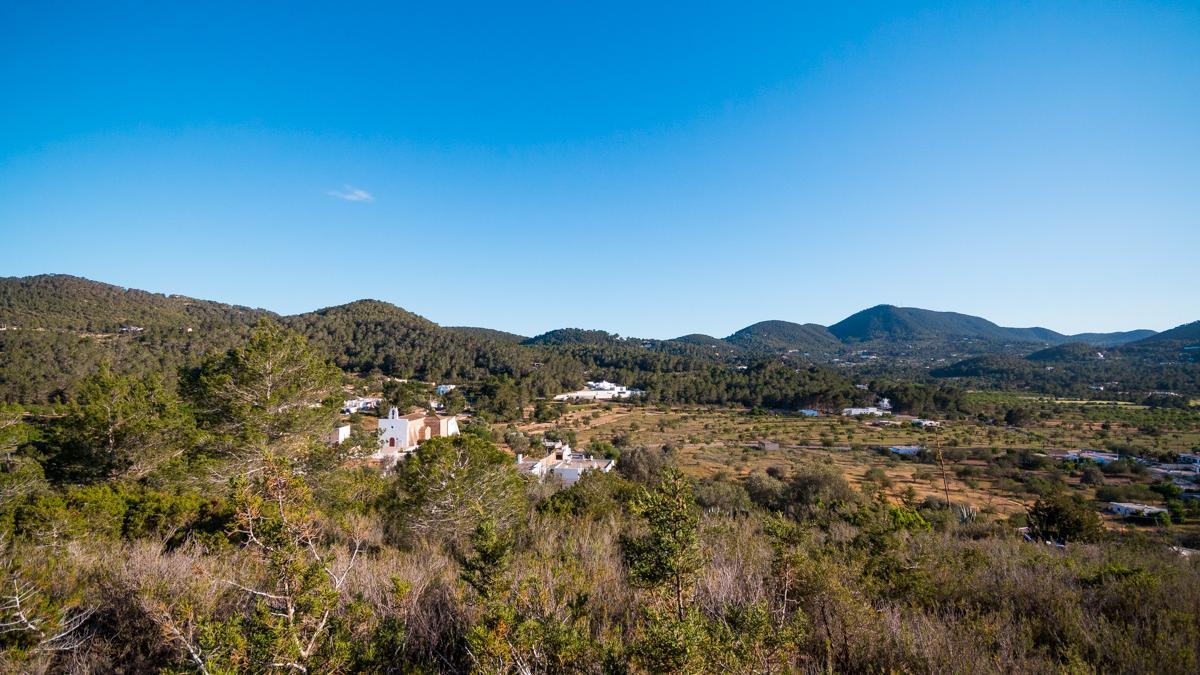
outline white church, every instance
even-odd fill
[[[416,449],[419,444],[434,437],[459,435],[459,430],[456,416],[443,416],[422,412],[400,415],[397,408],[391,407],[387,417],[378,420],[378,427],[380,431],[380,447],[371,458],[391,463]]]

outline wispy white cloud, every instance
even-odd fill
[[[346,201],[357,202],[374,202],[374,197],[369,192],[346,184],[342,190],[332,190],[326,194]]]

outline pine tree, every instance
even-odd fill
[[[702,565],[697,542],[699,515],[693,496],[692,486],[685,476],[676,469],[664,470],[661,482],[652,490],[643,489],[631,505],[633,512],[645,519],[648,530],[647,534],[639,538],[627,537],[622,540],[629,576],[634,585],[664,591],[673,598],[672,604],[679,620],[683,620],[686,608],[687,587]]]
[[[287,331],[272,321],[263,320],[245,344],[208,361],[198,369],[184,375],[184,389],[205,429],[211,433],[217,447],[231,453],[261,457],[267,450],[282,455],[293,455],[327,433],[335,419],[339,398],[340,372],[298,334]]]
[[[143,476],[165,461],[189,449],[195,423],[184,412],[176,395],[155,374],[142,378],[118,375],[105,362],[99,370],[80,384],[75,402],[70,407],[58,430],[60,450],[59,462],[71,465],[70,470],[79,477],[105,478],[119,476]]]

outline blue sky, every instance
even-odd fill
[[[0,276],[62,272],[133,287],[299,313],[368,296],[388,300],[445,325],[482,325],[530,335],[568,325],[661,339],[695,331],[722,336],[764,318],[829,324],[870,305],[886,303],[979,314],[1004,325],[1042,325],[1065,332],[1169,327],[1200,318],[1200,6],[1195,3],[754,3],[480,3],[379,3],[27,3],[0,5]]]

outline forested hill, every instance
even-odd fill
[[[1173,343],[1190,345],[1195,344],[1200,344],[1200,321],[1194,321],[1131,343],[1129,347],[1153,347],[1159,345],[1169,345]]]
[[[776,321],[759,322],[723,339],[694,334],[673,340],[646,340],[621,337],[602,330],[559,329],[531,338],[480,328],[448,328],[383,301],[363,300],[293,316],[197,299],[138,291],[59,274],[0,280],[0,401],[38,402],[69,398],[72,384],[107,360],[117,371],[135,374],[157,373],[170,380],[183,367],[242,341],[260,319],[271,318],[301,333],[347,373],[479,384],[510,413],[523,401],[581,386],[585,378],[604,377],[649,390],[651,400],[789,405],[796,401],[846,401],[848,376],[812,366],[846,367],[845,357],[865,348],[881,353],[879,360],[855,362],[854,377],[887,377],[903,371],[923,379],[927,364],[952,354],[1022,356],[1051,345],[1033,340],[1070,341],[1047,329],[1009,329],[969,315],[883,306],[861,312],[831,327]],[[1154,384],[1190,387],[1197,323],[1115,349],[1109,363],[1153,364]],[[1089,368],[1070,383],[1077,388],[1101,375],[1087,359],[1092,346],[1074,345],[1042,356],[1052,365],[1065,359]],[[1043,380],[1029,360],[1005,361],[1011,379],[1034,384]],[[971,378],[981,364],[966,363],[938,374]]]
[[[118,372],[140,376],[157,375],[171,381],[182,368],[199,363],[205,356],[243,342],[259,319],[270,318],[301,334],[346,373],[470,384],[476,408],[502,419],[520,415],[521,407],[536,398],[579,388],[587,377],[616,379],[632,386],[652,389],[651,400],[664,401],[785,405],[819,401],[842,402],[854,398],[853,386],[833,372],[781,364],[739,369],[705,347],[670,341],[627,340],[601,331],[561,330],[515,345],[510,337],[495,338],[490,331],[450,329],[382,301],[365,300],[291,316],[179,297],[128,290],[72,277],[51,276],[0,281],[4,305],[0,323],[0,401],[31,403],[72,399],[74,385],[107,361]]]
[[[67,275],[38,275],[40,276],[0,278],[0,326],[25,329],[62,330],[95,333],[114,333],[142,328],[175,329],[225,327],[232,325],[253,326],[259,318],[275,316],[272,312],[176,295],[167,295],[120,287]]]
[[[1008,330],[982,318],[953,312],[938,312],[920,309],[880,305],[856,313],[829,327],[831,333],[846,342],[863,342],[875,340],[913,340],[967,337],[1000,341],[1014,338]]]
[[[856,352],[867,350],[886,358],[918,357],[932,359],[964,353],[1023,355],[1044,347],[1076,342],[1104,348],[1129,343],[1155,335],[1151,330],[1066,335],[1046,328],[1008,328],[979,317],[958,313],[880,305],[857,313],[827,328],[815,323],[802,324],[777,320],[759,322],[746,327],[723,339],[701,334],[690,334],[677,338],[671,342],[706,346],[713,350],[735,355],[800,352],[808,354],[814,361],[825,362],[852,357]]]
[[[1112,347],[1136,342],[1156,335],[1155,331],[1143,329],[1129,331],[1106,333],[1083,333],[1063,337],[1072,342],[1080,342],[1099,347]]]
[[[1139,400],[1163,391],[1176,395],[1174,403],[1185,404],[1189,397],[1200,396],[1200,322],[1193,322],[1140,340],[1108,348],[1077,342],[1054,346],[1020,357],[1000,355],[985,355],[969,358],[930,372],[935,378],[953,378],[971,386],[1021,389],[1056,394]]]
[[[486,337],[445,329],[430,321],[384,302],[366,300],[285,318],[268,311],[123,288],[64,275],[0,279],[0,377],[0,400],[34,402],[64,397],[72,384],[108,360],[118,371],[136,374],[158,373],[170,379],[180,367],[194,363],[210,352],[225,350],[243,340],[261,318],[272,318],[302,333],[344,370],[435,380],[477,379],[492,374],[519,374],[530,369],[536,359],[513,346]],[[581,368],[568,379],[580,380]]]
[[[213,350],[224,350],[244,340],[261,317],[276,317],[272,312],[179,296],[170,296],[114,286],[65,275],[45,275],[32,277],[0,279],[0,376],[0,401],[38,402],[65,397],[70,385],[96,370],[101,362],[107,361],[120,371],[138,374],[163,373],[171,377],[180,365],[194,361]]]
[[[549,361],[544,387],[559,389],[562,381],[582,383],[584,368],[578,364],[565,373],[555,369],[562,363],[488,336],[443,328],[424,318],[384,302],[366,300],[284,318],[266,311],[189,298],[149,293],[62,275],[45,276],[0,279],[0,378],[0,400],[36,402],[68,397],[71,385],[107,361],[118,371],[136,374],[158,373],[171,380],[180,367],[193,364],[210,352],[223,351],[244,340],[259,319],[272,318],[301,333],[345,371],[438,381],[476,380],[495,375],[526,376],[537,361]]]
[[[527,357],[514,345],[477,334],[444,328],[429,320],[385,302],[373,300],[362,300],[343,305],[283,318],[281,322],[306,336],[310,342],[327,353],[342,370],[434,381],[472,380],[499,373],[515,374],[528,369],[533,360]]]
[[[498,342],[513,344],[519,344],[530,338],[524,336],[499,330],[481,327],[457,326],[447,328],[449,330],[464,334],[487,339]]]
[[[771,320],[757,323],[742,329],[727,337],[725,341],[749,351],[766,352],[778,351],[825,352],[840,350],[842,345],[836,336],[823,326],[816,324],[800,324],[778,320]]]
[[[550,331],[524,340],[522,344],[531,345],[551,346],[574,345],[601,345],[616,344],[621,341],[620,336],[601,330],[594,330],[574,328],[564,328]]]
[[[1128,343],[1154,335],[1154,331],[1138,330],[1109,333],[1091,333],[1067,335],[1042,327],[1020,328],[1003,327],[980,317],[953,312],[944,312],[887,305],[880,305],[859,312],[829,327],[830,332],[846,343],[862,343],[876,341],[949,341],[965,339],[997,343],[1024,343],[1053,345],[1077,342],[1106,347]]]

